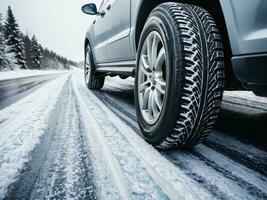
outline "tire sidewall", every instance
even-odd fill
[[[142,133],[145,139],[149,142],[154,145],[158,145],[167,137],[174,126],[175,125],[179,106],[180,92],[177,96],[177,90],[180,91],[182,90],[182,58],[181,43],[178,36],[173,28],[175,25],[171,24],[172,20],[164,10],[154,10],[151,14],[147,21],[141,34],[137,54],[137,70],[135,82],[135,101],[137,113],[138,122]],[[165,49],[166,57],[166,79],[167,85],[166,94],[163,107],[160,116],[157,121],[153,125],[149,124],[144,120],[140,109],[138,97],[138,74],[140,57],[143,44],[147,36],[151,31],[157,31],[160,35],[163,41]]]
[[[92,51],[90,45],[88,44],[85,51],[85,57],[84,70],[84,74],[85,82],[88,88],[90,89],[94,88],[92,86],[94,79],[93,81],[94,77],[94,64],[93,60]],[[87,84],[86,79],[85,72],[86,62],[86,58],[87,54],[89,54],[89,58],[88,59],[90,60],[88,60],[90,64],[91,70],[89,80]]]

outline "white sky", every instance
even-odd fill
[[[90,15],[83,14],[81,10],[82,5],[93,2],[99,4],[100,0],[30,0],[0,0],[0,13],[6,16],[7,7],[10,5],[22,31],[31,35],[35,34],[40,43],[44,46],[66,57],[75,61],[83,61],[83,44],[86,31],[90,23]]]

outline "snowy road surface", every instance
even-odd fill
[[[0,77],[0,97],[1,95],[0,104],[0,109],[2,109],[12,104],[20,99],[21,99],[39,88],[46,83],[64,74],[65,73],[55,73],[57,74],[44,75],[46,74],[39,75],[35,75],[24,77],[19,77],[1,80],[1,74]]]
[[[76,70],[63,75],[47,79],[37,88],[29,92],[21,97],[15,98],[11,106],[3,105],[0,111],[0,199],[127,199],[263,199],[267,199],[267,155],[266,138],[267,102],[266,98],[255,98],[250,94],[241,98],[227,91],[224,98],[223,108],[215,130],[211,134],[206,142],[192,149],[184,150],[158,151],[144,141],[141,137],[138,129],[133,101],[133,85],[132,80],[122,80],[115,78],[108,78],[103,89],[99,91],[89,91],[84,84],[82,71]]]

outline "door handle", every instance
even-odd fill
[[[96,22],[96,20],[94,20],[93,23],[94,25]]]
[[[111,4],[109,4],[106,9],[109,10],[111,9]]]

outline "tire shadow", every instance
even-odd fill
[[[222,132],[243,142],[249,144],[259,147],[261,149],[267,150],[267,110],[258,109],[249,107],[245,105],[231,103],[223,101],[218,119],[215,128],[216,131]],[[111,88],[105,87],[100,91],[122,100],[123,100],[132,105],[134,105],[134,91],[131,89],[122,89],[116,88],[116,90]]]
[[[240,140],[245,143],[252,144],[262,149],[267,150],[267,111],[251,108],[246,107],[242,105],[236,105],[224,102],[216,124],[215,129]]]

